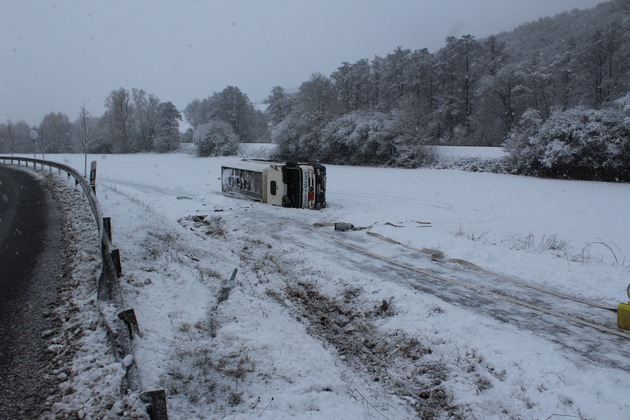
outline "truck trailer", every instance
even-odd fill
[[[326,207],[326,169],[322,164],[293,162],[282,163],[260,160],[244,159],[221,166],[221,178],[222,190],[224,194],[284,207],[313,209],[318,210]]]

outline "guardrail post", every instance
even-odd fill
[[[109,217],[104,217],[103,220],[103,226],[105,233],[106,234],[108,238],[110,243],[112,242],[112,237],[111,218]]]
[[[168,420],[166,400],[166,394],[165,390],[156,390],[154,391],[150,391],[140,394],[140,399],[147,404],[147,411],[149,415],[151,420]]]
[[[138,323],[135,312],[132,308],[127,310],[123,311],[118,314],[118,318],[122,320],[127,326],[130,338],[133,340],[134,336],[134,331],[139,335],[137,336],[142,336],[140,332]]]
[[[90,178],[89,182],[91,187],[94,194],[96,194],[96,173],[97,163],[96,161],[92,161],[91,163]]]
[[[116,272],[116,273],[119,278],[122,277],[122,269],[120,257],[120,253],[118,249],[113,249],[111,253],[112,260],[113,260]]]

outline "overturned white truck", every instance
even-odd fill
[[[318,210],[326,207],[326,169],[322,164],[292,162],[282,163],[260,160],[245,159],[223,165],[221,171],[221,180],[223,193],[241,198],[245,198],[284,207],[314,209]]]

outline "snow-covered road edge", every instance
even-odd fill
[[[51,362],[50,378],[54,386],[49,399],[50,404],[48,413],[43,417],[52,419],[74,417],[81,419],[110,417],[147,418],[146,411],[136,392],[127,393],[122,385],[126,379],[126,368],[115,356],[108,335],[101,304],[97,299],[98,278],[100,273],[101,261],[98,232],[92,212],[80,189],[74,188],[60,177],[40,172],[45,185],[51,192],[60,209],[62,221],[62,237],[65,258],[62,283],[60,287],[58,304],[50,313],[55,319],[59,329],[45,333],[50,343],[48,350]]]

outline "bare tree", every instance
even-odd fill
[[[87,110],[85,106],[81,106],[79,116],[75,124],[75,131],[81,147],[84,153],[84,177],[87,177],[87,161],[88,149],[93,139],[92,134],[92,130],[90,126],[90,114]]]
[[[6,138],[7,142],[10,147],[12,157],[14,155],[15,143],[15,136],[14,127],[12,122],[11,119],[8,119],[6,125]]]
[[[154,94],[148,94],[143,90],[134,88],[131,92],[131,96],[133,103],[133,116],[131,124],[133,125],[132,142],[132,151],[150,151],[154,149],[154,145],[159,115],[159,109],[160,101]]]
[[[191,126],[193,130],[200,125],[207,123],[212,120],[212,112],[215,106],[212,102],[217,102],[215,96],[201,100],[195,99],[186,106],[183,112],[186,122]]]
[[[111,138],[112,148],[115,153],[126,153],[130,152],[132,148],[130,135],[132,120],[133,106],[130,92],[123,88],[112,91],[110,95],[106,98],[105,105],[107,109],[104,117],[108,127]]]
[[[39,130],[40,137],[39,138],[42,152],[57,153],[63,153],[70,152],[72,148],[71,146],[72,124],[69,119],[68,116],[60,112],[55,113],[53,112],[46,115],[43,119],[40,125]]]

